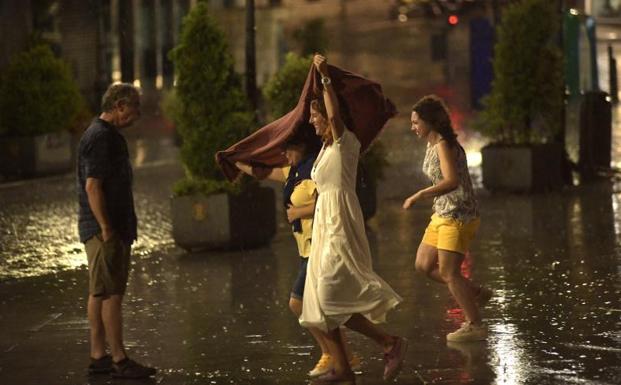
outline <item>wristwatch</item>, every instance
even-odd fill
[[[321,82],[323,85],[327,85],[331,84],[331,80],[328,76],[324,77],[322,75]]]

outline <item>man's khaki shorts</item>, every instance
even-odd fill
[[[99,235],[91,238],[85,243],[85,248],[87,256],[89,269],[89,295],[96,296],[123,295],[126,289],[128,279],[130,260],[131,246],[123,242],[116,234],[104,243]]]

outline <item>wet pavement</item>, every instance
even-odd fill
[[[396,383],[406,384],[621,384],[621,177],[551,193],[532,195],[490,194],[480,189],[479,150],[485,140],[467,130],[467,81],[455,75],[465,70],[430,62],[424,24],[393,24],[381,21],[346,27],[356,29],[357,41],[339,42],[347,61],[335,54],[335,60],[381,81],[403,114],[390,121],[381,139],[387,147],[391,164],[379,189],[378,215],[367,224],[375,268],[405,300],[390,316],[386,329],[411,340],[405,366]],[[132,357],[159,367],[158,375],[144,384],[308,384],[306,374],[320,355],[286,306],[298,263],[295,245],[280,207],[278,231],[270,245],[261,249],[187,254],[171,240],[170,185],[183,174],[170,141],[156,136],[129,140],[135,169],[135,194],[140,236],[134,248],[133,266],[125,306],[125,339]],[[0,384],[47,384],[56,385],[137,383],[85,376],[89,350],[86,311],[87,281],[86,256],[77,238],[75,181],[72,174],[0,185]],[[464,318],[445,288],[414,273],[414,255],[431,212],[427,203],[405,212],[399,208],[404,197],[426,183],[420,171],[424,147],[408,133],[408,112],[412,103],[424,93],[436,92],[448,99],[480,193],[482,226],[462,271],[496,292],[483,314],[491,332],[487,342],[447,345],[444,334],[457,328]],[[349,332],[350,345],[364,359],[356,383],[370,385],[382,383],[382,355],[368,340]],[[613,165],[621,165],[621,115],[616,108],[613,136]],[[381,61],[385,55],[371,51],[383,35],[388,50],[401,52],[388,62]],[[463,42],[452,47],[453,63],[463,63]],[[464,39],[456,33],[452,39]]]
[[[83,246],[77,237],[77,208],[75,178],[73,174],[40,179],[0,184],[0,200],[3,204],[0,208],[0,281],[11,278],[20,278],[40,275],[78,267],[85,263]],[[174,157],[177,151],[169,140],[163,140],[164,145],[147,145],[133,140],[131,145],[134,165],[139,167],[136,178],[134,195],[140,220],[140,238],[134,245],[135,252],[142,256],[162,247],[171,244],[170,235],[169,205],[167,200],[171,193],[171,184],[183,174]],[[164,170],[170,170],[171,177],[162,181],[157,177]]]
[[[389,318],[388,331],[408,337],[412,343],[398,384],[482,384],[569,383],[614,384],[621,382],[621,183],[603,182],[543,195],[492,195],[480,190],[483,226],[463,269],[470,277],[491,287],[496,294],[483,313],[491,334],[485,343],[447,344],[443,335],[459,326],[463,316],[444,288],[413,272],[413,256],[431,211],[427,204],[404,213],[400,199],[381,198],[379,213],[367,226],[376,269],[404,298],[404,302]],[[296,248],[281,214],[277,237],[263,249],[189,254],[175,247],[170,237],[169,187],[181,172],[179,165],[163,163],[136,169],[137,209],[141,225],[125,307],[126,339],[131,354],[161,369],[153,384],[306,384],[305,374],[319,356],[317,350],[289,312],[287,300],[297,267]],[[87,276],[84,253],[75,238],[73,179],[68,176],[1,186],[3,279],[0,283],[0,384],[93,384],[124,383],[106,378],[88,378],[85,374],[88,352],[86,309]],[[358,384],[381,384],[382,362],[378,349],[368,341],[350,332],[351,346],[364,358]],[[20,263],[9,259],[26,254]],[[38,259],[27,255],[43,251]]]

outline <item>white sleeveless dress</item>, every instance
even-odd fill
[[[374,323],[385,322],[386,313],[402,301],[401,297],[381,278],[373,270],[370,249],[366,235],[363,216],[355,190],[356,176],[360,147],[360,143],[354,134],[346,129],[341,137],[331,145],[323,147],[314,165],[310,176],[315,182],[319,194],[316,205],[311,247],[303,300],[303,309],[299,322],[304,327],[315,327],[324,331],[333,330],[346,322],[353,314],[360,313]]]

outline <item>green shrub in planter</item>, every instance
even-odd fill
[[[294,31],[293,36],[299,47],[302,56],[312,55],[317,52],[324,53],[328,50],[329,40],[327,32],[325,28],[325,21],[321,18],[315,18],[305,22],[302,26]]]
[[[563,146],[555,141],[560,129],[564,90],[562,53],[557,44],[561,15],[557,13],[554,2],[546,0],[524,0],[510,4],[503,13],[502,23],[498,28],[493,60],[494,76],[491,93],[483,99],[484,108],[474,126],[491,139],[491,144],[482,149],[482,170],[484,186],[491,190],[524,191],[528,192],[558,189],[563,185],[562,170]]]
[[[54,56],[49,46],[39,43],[32,43],[28,50],[16,54],[0,76],[0,174],[8,178],[19,178],[52,174],[70,171],[72,164],[72,139],[70,134],[84,128],[83,123],[88,110],[76,84],[73,80],[68,66],[64,61]]]
[[[55,133],[70,129],[85,108],[85,102],[76,83],[72,78],[69,66],[61,59],[55,57],[48,45],[38,45],[26,51],[16,54],[1,76],[0,87],[0,136],[33,136],[51,133]]]
[[[296,105],[298,101],[312,62],[312,56],[302,57],[290,51],[286,56],[284,65],[280,69],[265,85],[263,89],[263,93],[268,105],[272,118],[276,119],[284,115],[293,109]]]
[[[369,182],[376,186],[377,181],[384,179],[384,169],[390,164],[387,160],[387,151],[385,145],[379,140],[374,142],[366,153],[362,157],[360,160],[361,165],[365,170]]]
[[[168,95],[163,106],[167,114],[174,122],[182,141],[180,154],[186,173],[186,179],[179,182],[174,188],[175,194],[182,194],[188,191],[200,191],[206,195],[217,192],[236,191],[237,188],[225,180],[214,160],[216,151],[226,148],[249,134],[253,123],[253,118],[245,95],[242,90],[240,76],[234,72],[234,63],[227,44],[225,36],[209,13],[206,2],[199,2],[184,20],[179,43],[169,54],[175,66],[177,77],[174,94]]]
[[[562,53],[556,41],[559,32],[560,16],[556,11],[554,2],[547,0],[524,0],[510,4],[503,12],[502,24],[498,28],[493,60],[494,76],[491,93],[483,100],[484,108],[477,120],[476,127],[493,142],[512,145],[545,143],[550,141],[559,133],[563,99]]]
[[[242,90],[240,78],[234,71],[234,64],[223,33],[208,12],[207,3],[203,1],[198,3],[184,19],[179,44],[168,54],[175,65],[177,77],[175,89],[165,94],[162,106],[165,113],[174,122],[181,141],[180,154],[186,176],[173,187],[174,196],[171,201],[173,236],[177,244],[187,250],[250,247],[263,245],[274,236],[276,229],[274,191],[268,187],[261,187],[254,181],[242,180],[239,184],[226,181],[215,161],[215,153],[248,136],[254,124],[253,117],[246,97]]]

